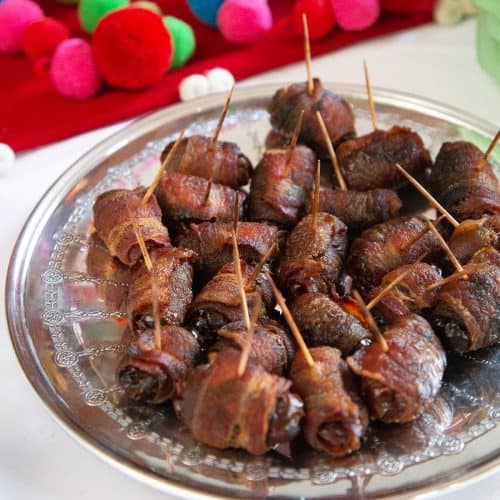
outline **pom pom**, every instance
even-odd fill
[[[227,91],[234,85],[235,81],[234,77],[228,70],[221,68],[215,68],[210,70],[206,73],[206,77],[209,83],[209,92],[220,92]]]
[[[299,0],[295,5],[293,9],[293,20],[297,33],[303,34],[302,14],[305,13],[307,17],[310,39],[317,39],[321,38],[330,32],[335,27],[335,19],[331,2],[331,0]]]
[[[58,92],[67,97],[77,99],[84,99],[96,94],[99,89],[101,84],[101,80],[90,44],[85,40],[77,38],[71,38],[60,43],[53,55],[50,68],[50,74],[52,82]]]
[[[162,12],[161,8],[157,4],[152,1],[145,0],[141,0],[131,4],[131,7],[138,7],[148,9],[152,11],[161,16]]]
[[[266,0],[226,0],[220,8],[217,15],[217,24],[224,37],[230,42],[240,44],[247,44],[255,42],[260,37],[262,33],[270,29],[272,25],[272,14]]]
[[[168,30],[171,36],[173,48],[173,56],[170,69],[175,69],[185,64],[188,59],[192,56],[195,50],[196,42],[194,33],[191,27],[183,21],[177,18],[170,16],[165,16],[163,19]]]
[[[199,97],[203,96],[208,94],[210,90],[209,81],[205,76],[198,74],[194,74],[187,77],[182,80],[179,86],[179,94],[182,101],[187,101]]]
[[[82,29],[88,33],[92,33],[95,29],[99,21],[108,13],[118,8],[123,7],[128,5],[128,0],[80,0],[78,8],[78,16]]]
[[[11,170],[14,165],[15,159],[15,154],[11,147],[4,143],[0,143],[0,175],[4,175],[10,170]]]
[[[149,10],[138,8],[117,9],[108,14],[99,22],[94,33],[92,41],[98,67],[106,82],[117,87],[128,89],[139,89],[157,83],[168,69],[172,59],[172,44],[170,35],[161,17]]]
[[[22,37],[25,30],[31,23],[40,19],[44,16],[41,8],[35,3],[29,0],[7,0],[0,4],[0,51],[12,53],[20,52],[22,49]]]
[[[331,0],[331,2],[337,23],[343,30],[363,30],[373,25],[379,17],[380,11],[380,5],[379,0]]]
[[[187,0],[188,5],[194,16],[199,20],[205,23],[210,25],[215,26],[216,24],[217,13],[220,7],[224,0]]]
[[[24,32],[22,40],[23,49],[28,58],[35,64],[35,68],[38,72],[48,69],[51,57],[57,46],[64,40],[69,38],[69,30],[64,24],[54,19],[46,17],[30,24]]]

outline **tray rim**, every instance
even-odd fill
[[[9,260],[5,285],[5,310],[10,339],[21,369],[31,388],[55,421],[75,440],[102,460],[128,475],[162,492],[173,494],[180,498],[191,498],[195,495],[203,499],[226,498],[219,493],[206,493],[177,480],[160,476],[114,453],[92,435],[72,420],[60,406],[54,405],[49,393],[58,398],[58,393],[46,379],[45,372],[34,354],[34,348],[24,317],[21,313],[24,302],[24,287],[35,244],[53,212],[50,208],[58,205],[69,190],[83,177],[95,168],[94,162],[97,157],[100,162],[104,161],[125,144],[153,130],[164,121],[174,120],[186,114],[200,113],[222,105],[227,93],[221,92],[190,101],[178,103],[139,117],[121,129],[100,141],[61,173],[45,192],[30,213],[17,238]],[[401,108],[417,110],[435,118],[445,118],[448,122],[461,123],[466,122],[468,129],[492,136],[496,133],[496,127],[490,122],[455,107],[409,93],[380,87],[373,87],[373,96],[376,103],[396,105]],[[453,478],[440,482],[440,476],[435,477],[430,484],[415,483],[405,491],[405,496],[409,493],[425,496],[431,494],[451,492],[478,481],[500,470],[500,448],[469,470],[458,479]],[[270,96],[279,88],[292,82],[242,86],[235,88],[232,102],[237,103],[261,97]],[[341,96],[347,93],[356,98],[366,98],[365,86],[360,84],[323,82],[325,87],[333,90]],[[404,498],[399,494],[390,493],[379,498]]]

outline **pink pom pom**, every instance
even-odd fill
[[[84,99],[92,96],[98,91],[101,85],[101,80],[90,44],[85,40],[77,38],[73,38],[61,42],[54,52],[51,63],[50,74],[54,86],[58,92],[67,97],[78,99]]]
[[[258,40],[262,33],[270,29],[272,25],[272,14],[266,0],[226,0],[219,9],[217,15],[217,24],[224,37],[230,42],[240,44],[247,44],[252,43]]]
[[[331,0],[337,23],[343,30],[363,30],[373,25],[379,17],[380,11],[380,4],[379,0]]]
[[[22,50],[22,37],[25,30],[29,24],[40,19],[44,16],[42,9],[35,3],[29,0],[6,0],[0,4],[0,51],[12,53],[18,52]]]

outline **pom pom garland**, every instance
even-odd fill
[[[42,9],[36,3],[29,0],[7,0],[0,4],[0,51],[11,53],[21,52],[22,48],[22,39],[25,29],[33,22],[43,18],[44,16]]]
[[[321,38],[330,32],[335,27],[335,19],[331,2],[331,0],[299,0],[295,5],[293,9],[293,20],[295,27],[297,33],[302,34],[303,30],[302,19],[302,14],[305,13],[307,17],[309,30],[309,35],[311,39],[317,39]]]
[[[209,87],[209,92],[221,92],[228,91],[234,85],[235,81],[234,77],[228,70],[221,68],[213,68],[206,73],[206,78],[208,79]]]
[[[108,84],[125,89],[140,89],[157,83],[168,69],[172,59],[172,41],[162,18],[150,10],[141,8],[126,8],[116,10],[106,15],[98,24],[93,36],[92,43],[98,67],[104,79]]]
[[[77,38],[71,38],[60,43],[55,51],[51,62],[50,71],[51,80],[55,88],[63,95],[70,98],[79,99],[84,99],[96,94],[101,85],[101,80],[90,44],[85,40]]]
[[[99,21],[108,13],[118,8],[127,6],[129,2],[126,0],[80,0],[78,8],[78,15],[81,27],[88,33],[92,33],[95,29]]]
[[[165,16],[163,19],[172,39],[173,51],[173,56],[170,69],[175,69],[185,64],[188,59],[192,56],[195,50],[196,42],[194,33],[191,27],[183,21],[177,18],[170,16]]]
[[[380,4],[379,0],[331,0],[331,2],[337,23],[344,30],[362,30],[374,25],[380,14]]]

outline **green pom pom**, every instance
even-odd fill
[[[88,33],[92,33],[101,18],[111,11],[129,5],[129,0],[80,0],[78,11],[78,15],[81,27]]]
[[[166,16],[163,18],[166,26],[171,36],[173,47],[173,57],[170,69],[175,69],[185,64],[189,58],[193,55],[196,46],[195,35],[190,25],[180,19],[170,16]]]
[[[130,5],[133,7],[138,7],[147,9],[151,10],[159,15],[163,15],[161,9],[157,4],[152,1],[144,0],[140,0]]]

